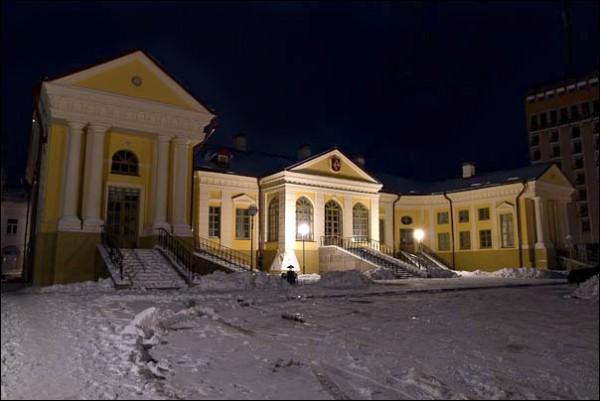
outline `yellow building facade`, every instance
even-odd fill
[[[215,116],[160,67],[158,63],[144,52],[137,51],[75,73],[42,82],[37,93],[27,177],[33,189],[33,208],[28,268],[34,284],[43,285],[94,279],[100,275],[101,263],[95,263],[102,230],[116,237],[119,246],[131,248],[152,246],[159,228],[171,230],[179,236],[191,239],[191,205],[193,148],[204,140]]]
[[[466,166],[462,178],[434,184],[418,184],[396,177],[366,171],[363,159],[352,159],[336,148],[312,156],[307,146],[302,147],[295,159],[262,151],[248,151],[245,137],[237,136],[233,146],[216,146],[207,141],[214,130],[215,114],[193,97],[148,54],[137,51],[72,74],[42,82],[36,97],[27,178],[33,190],[26,262],[27,275],[37,286],[91,280],[108,273],[99,245],[125,249],[153,248],[164,229],[196,251],[192,257],[202,259],[216,249],[215,257],[240,261],[244,268],[257,268],[277,274],[291,266],[301,273],[320,273],[331,270],[374,267],[373,263],[347,251],[356,246],[368,248],[383,258],[405,259],[422,250],[454,269],[495,269],[520,266],[553,267],[555,249],[564,247],[571,229],[566,210],[574,189],[557,166],[541,165],[491,174],[474,174],[474,166]],[[415,244],[414,231],[424,231],[423,243]]]

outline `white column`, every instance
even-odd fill
[[[314,219],[313,223],[314,229],[314,239],[320,246],[321,237],[325,236],[324,235],[324,193],[318,189],[315,195]]]
[[[169,170],[169,145],[170,137],[161,135],[157,139],[157,163],[155,197],[154,220],[153,229],[163,228],[169,231],[170,227],[167,221],[167,201]]]
[[[535,248],[547,248],[545,241],[544,232],[545,234],[544,225],[544,217],[543,203],[542,199],[538,196],[534,197],[535,208],[536,230],[536,241]]]
[[[382,205],[385,209],[385,244],[390,247],[394,246],[393,240],[394,232],[394,211],[393,202],[387,202]]]
[[[370,212],[370,238],[376,241],[379,241],[379,197],[371,199]]]
[[[353,216],[352,203],[352,199],[350,195],[346,195],[344,198],[343,213],[343,238],[349,238],[353,236]]]
[[[89,145],[86,149],[85,178],[85,189],[83,212],[84,221],[82,230],[92,232],[100,232],[104,222],[101,217],[102,181],[104,162],[104,149],[105,135],[108,130],[107,126],[92,124],[88,127],[87,140]]]
[[[62,231],[76,231],[81,230],[81,219],[77,216],[78,210],[80,187],[80,177],[81,143],[82,131],[85,124],[79,121],[68,121],[69,131],[67,138],[67,142],[65,170],[63,174],[64,188],[62,207],[62,216],[59,222],[58,229]]]
[[[277,254],[272,263],[271,270],[276,271],[286,270],[289,265],[293,266],[295,271],[300,271],[300,265],[295,253],[296,233],[296,191],[289,188],[284,188],[279,194],[280,203],[279,218],[280,222],[279,227],[279,238]]]
[[[178,137],[173,140],[174,148],[173,171],[172,204],[172,217],[173,233],[178,236],[192,236],[191,227],[186,221],[187,197],[187,188],[188,180],[191,179],[188,170],[188,146],[189,140],[186,138]]]

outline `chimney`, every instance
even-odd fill
[[[362,168],[366,167],[365,166],[365,159],[364,155],[360,154],[358,154],[354,156],[353,160],[356,164]]]
[[[298,160],[303,160],[311,156],[312,152],[311,151],[310,145],[306,144],[300,146],[297,150],[297,156]]]
[[[239,134],[233,137],[233,146],[236,151],[247,151],[247,140],[246,136],[242,134]]]
[[[462,165],[462,175],[464,179],[472,178],[475,174],[475,163],[473,162],[464,162]]]

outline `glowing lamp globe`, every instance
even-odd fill
[[[304,223],[302,224],[300,224],[298,228],[298,232],[304,239],[309,233],[310,229],[308,225],[309,224]]]
[[[425,234],[424,230],[420,229],[416,229],[413,234],[414,238],[419,242],[421,242],[424,238]]]

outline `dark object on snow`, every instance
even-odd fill
[[[294,268],[291,264],[288,268],[289,270],[286,275],[287,280],[290,285],[295,285],[297,282],[297,277],[298,277],[297,273],[294,272]]]
[[[294,314],[288,313],[283,313],[281,316],[283,319],[295,321],[302,323],[305,323],[303,315],[299,313]]]
[[[570,271],[567,277],[568,283],[577,283],[578,287],[579,284],[600,273],[599,266],[595,266],[597,267],[575,269]]]

